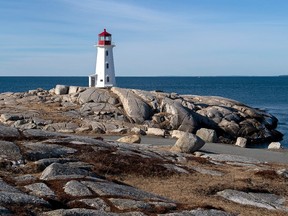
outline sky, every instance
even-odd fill
[[[95,73],[96,49],[93,45],[97,43],[99,33],[105,28],[111,33],[113,42],[117,46],[113,49],[116,76],[271,76],[288,74],[288,0],[135,0],[0,0],[0,76],[87,76]]]

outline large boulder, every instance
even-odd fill
[[[196,151],[197,151],[203,147],[205,143],[202,139],[195,135],[190,133],[186,133],[177,140],[175,144],[171,149],[172,152],[188,153],[192,153]]]
[[[161,107],[162,112],[169,114],[168,117],[170,121],[171,130],[172,129],[179,130],[187,132],[196,132],[199,126],[198,123],[199,119],[197,119],[197,115],[191,110],[190,110],[183,106],[181,102],[176,100],[173,100],[169,98],[166,97],[162,100]]]
[[[118,101],[113,97],[112,96],[107,89],[92,88],[88,88],[88,89],[80,93],[78,97],[78,100],[80,104],[83,104],[91,102],[98,103],[105,103],[116,104]]]
[[[120,88],[116,88],[114,87],[110,90],[117,95],[122,103],[122,104],[127,116],[131,119],[136,123],[142,123],[146,120],[149,119],[152,114],[152,108],[144,101],[136,95],[134,94],[132,90]]]

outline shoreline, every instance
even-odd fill
[[[275,163],[283,163],[288,164],[288,149],[274,150],[263,149],[255,148],[243,148],[236,146],[227,144],[217,143],[207,143],[198,151],[203,153],[212,154],[225,154],[230,155],[241,156],[249,158],[256,159],[262,162]],[[168,146],[172,147],[175,143],[177,139],[171,138],[165,138],[153,136],[141,136],[141,144],[146,145],[144,144],[155,146],[163,146],[168,147]],[[114,141],[123,136],[106,135],[102,135],[103,139],[107,141]]]

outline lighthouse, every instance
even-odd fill
[[[89,76],[89,87],[98,87],[100,88],[116,86],[115,72],[114,68],[113,49],[115,46],[112,42],[112,35],[105,30],[107,29],[104,29],[104,31],[98,35],[98,41],[97,45],[94,45],[97,47],[97,51],[96,64],[95,74]]]

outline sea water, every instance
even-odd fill
[[[180,94],[186,94],[210,96],[220,96],[236,100],[250,106],[264,110],[274,115],[279,121],[278,126],[278,130],[284,134],[284,140],[280,142],[288,149],[288,76],[277,76],[273,77],[116,77],[117,87],[130,88],[146,90],[160,90],[166,92],[174,92]],[[5,92],[23,92],[33,89],[42,88],[48,90],[53,88],[58,84],[74,86],[88,86],[88,77],[0,77],[0,93]]]

